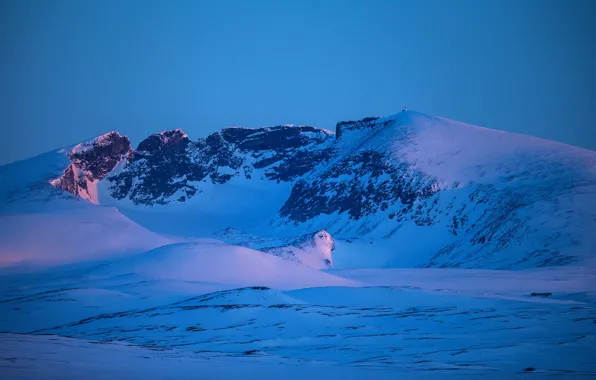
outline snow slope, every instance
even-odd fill
[[[492,268],[526,268],[585,263],[595,255],[596,236],[591,232],[596,226],[596,152],[541,139],[482,128],[410,111],[383,118],[373,118],[338,124],[337,156],[298,181],[280,213],[282,219],[270,221],[283,234],[295,229],[310,230],[326,229],[337,241],[370,238],[388,248],[382,254],[382,266],[413,266]],[[370,266],[364,259],[353,263],[357,266]],[[340,243],[335,257],[341,254]]]
[[[0,267],[9,266],[54,265],[143,252],[171,242],[171,240],[148,230],[132,221],[120,213],[115,208],[96,206],[59,190],[50,184],[51,179],[59,175],[68,163],[68,158],[63,154],[73,148],[68,147],[29,159],[0,167]]]
[[[273,255],[243,247],[230,245],[215,241],[204,241],[200,242],[172,244],[155,249],[148,252],[124,258],[90,271],[91,275],[101,276],[134,273],[153,279],[165,279],[181,281],[195,281],[225,284],[239,287],[257,285],[280,289],[313,286],[354,286],[356,282],[333,276],[328,274]]]
[[[0,216],[0,266],[20,264],[53,265],[143,252],[171,242],[170,240],[154,233],[134,223],[112,208],[100,207],[82,207],[74,210]]]
[[[80,267],[27,276],[0,275],[3,297],[0,301],[0,330],[20,335],[0,334],[0,375],[20,377],[43,374],[40,378],[54,378],[71,363],[77,362],[74,374],[89,376],[111,374],[116,367],[128,374],[144,374],[143,356],[161,364],[152,377],[168,372],[173,378],[183,378],[211,368],[229,367],[217,373],[222,378],[235,378],[239,374],[231,369],[244,368],[260,378],[274,378],[280,369],[296,368],[286,376],[314,376],[346,374],[347,378],[364,379],[402,374],[406,378],[464,378],[513,378],[530,375],[537,378],[584,378],[595,375],[594,344],[596,337],[596,295],[595,272],[582,271],[574,275],[570,268],[544,269],[532,272],[516,271],[428,269],[388,269],[333,271],[335,286],[341,283],[340,275],[356,279],[350,286],[304,287],[304,280],[312,283],[313,275],[303,276],[277,290],[258,285],[272,281],[267,271],[261,280],[250,274],[243,277],[250,286],[236,289],[234,284],[213,284],[221,289],[209,290],[204,283],[185,280],[179,283],[196,284],[184,291],[172,291],[170,280],[138,267],[123,264],[124,260],[113,265]],[[130,358],[99,374],[97,361],[111,360],[112,355]],[[221,281],[226,275],[217,264],[208,280]],[[549,298],[532,297],[531,292],[553,292]],[[285,265],[289,262],[272,257]]]
[[[241,378],[246,380],[324,378],[329,380],[338,379],[352,380],[357,379],[366,379],[368,375],[381,380],[394,378],[394,372],[390,370],[372,370],[364,368],[356,368],[324,362],[306,362],[300,359],[285,358],[280,363],[280,358],[276,357],[251,356],[223,358],[216,355],[199,354],[179,349],[165,350],[157,350],[135,345],[112,342],[99,344],[97,342],[56,336],[38,336],[7,334],[0,334],[0,372],[4,379],[36,380],[103,379],[152,379],[159,380],[170,379],[174,380],[197,379],[197,374],[204,380],[236,379]],[[436,375],[431,372],[420,372],[407,377],[413,379],[429,379]]]

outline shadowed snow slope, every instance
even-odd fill
[[[58,175],[68,161],[61,150],[0,167],[0,266],[59,264],[117,256],[123,254],[143,252],[171,242],[171,240],[154,233],[130,220],[112,207],[96,206],[64,192],[58,190],[50,184],[50,179]]]
[[[338,277],[268,254],[243,247],[214,242],[198,242],[167,245],[145,253],[128,257],[91,271],[92,275],[109,276],[132,273],[155,279],[170,279],[180,281],[195,281],[226,284],[231,284],[239,286],[265,286],[278,289],[296,288],[314,286],[345,286],[356,285],[356,282]]]
[[[67,211],[62,211],[4,216],[0,216],[0,266],[19,264],[58,264],[112,257],[123,254],[144,252],[170,242],[170,240],[160,236],[136,224],[112,208],[100,207],[84,207]]]

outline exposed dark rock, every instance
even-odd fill
[[[186,177],[190,176],[192,181],[194,173],[187,149],[191,144],[191,140],[180,130],[173,130],[150,136],[141,142],[136,150],[129,155],[129,161],[127,167],[119,174],[109,177],[111,194],[116,199],[130,198],[136,204],[162,204],[168,202],[167,198],[181,190],[182,194],[177,199],[190,197],[196,194],[196,188],[186,186]]]
[[[354,130],[366,128],[371,128],[376,124],[372,123],[379,119],[379,117],[367,117],[363,119],[355,121],[341,121],[336,124],[336,139],[340,139],[345,130]]]
[[[298,222],[303,222],[322,214],[342,213],[347,212],[351,219],[357,220],[364,216],[383,211],[397,203],[401,205],[410,206],[418,199],[425,199],[437,192],[432,190],[433,179],[421,173],[410,170],[406,163],[390,163],[382,153],[369,150],[350,155],[332,166],[318,178],[310,182],[302,181],[295,184],[288,199],[280,211],[280,214]]]
[[[130,199],[136,204],[164,204],[174,201],[183,202],[201,192],[200,183],[207,180],[214,184],[224,184],[239,175],[251,180],[254,169],[262,169],[266,179],[278,181],[290,181],[309,172],[314,167],[330,157],[330,149],[319,149],[333,136],[322,130],[306,126],[279,126],[254,129],[235,127],[226,128],[203,139],[193,142],[180,130],[169,131],[153,135],[141,142],[136,151],[130,154],[128,165],[123,171],[109,178],[111,195],[117,199]]]
[[[62,177],[52,183],[58,188],[65,190],[73,194],[88,198],[89,196],[88,182],[93,182],[101,180],[107,176],[122,159],[126,155],[130,153],[130,141],[126,136],[122,136],[116,132],[110,132],[87,143],[76,145],[68,155],[71,163],[65,171]]]
[[[535,293],[531,293],[531,297],[541,297],[545,298],[551,296],[552,296],[552,294],[551,292],[537,293],[533,292]]]

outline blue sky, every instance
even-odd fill
[[[596,150],[596,51],[596,2],[589,0],[406,0],[370,1],[329,0],[271,1],[253,0],[125,1],[3,0],[0,6],[0,90],[2,134],[0,164],[31,156],[115,129],[130,136],[135,143],[150,133],[181,127],[194,139],[229,125],[259,126],[291,123],[312,125],[332,129],[337,121],[396,113],[405,105],[415,110],[493,128],[539,136]]]

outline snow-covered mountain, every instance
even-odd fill
[[[397,266],[521,268],[581,263],[593,257],[596,238],[592,232],[596,227],[596,152],[541,139],[478,127],[410,111],[383,118],[370,117],[357,121],[338,122],[335,132],[308,126],[289,125],[251,129],[232,126],[193,142],[181,129],[150,135],[133,150],[127,137],[113,132],[54,154],[68,156],[68,161],[51,181],[54,186],[97,204],[117,207],[121,213],[151,230],[169,234],[200,236],[227,228],[250,232],[243,241],[225,240],[247,246],[256,239],[265,241],[259,248],[297,261],[304,248],[300,237],[311,237],[319,230],[335,238],[334,267]],[[326,265],[326,254],[317,248],[315,261]],[[21,190],[15,188],[9,194],[15,198]]]
[[[0,373],[0,378],[124,378],[197,378],[280,378],[394,378],[397,372],[409,378],[538,378],[595,376],[593,342],[596,331],[596,271],[595,238],[596,153],[548,141],[485,129],[413,112],[404,112],[390,117],[338,123],[335,133],[310,127],[228,128],[195,142],[179,129],[152,135],[133,148],[128,138],[115,132],[27,160],[0,167]]]
[[[264,205],[251,218],[250,211],[242,212],[248,220],[242,226],[254,225],[259,234],[302,235],[324,229],[337,239],[371,238],[391,243],[392,249],[384,258],[384,266],[399,266],[410,263],[417,266],[510,267],[530,267],[567,264],[580,261],[591,255],[596,242],[590,231],[596,227],[596,209],[592,205],[596,195],[596,152],[536,138],[478,127],[410,111],[388,117],[339,122],[335,132],[304,126],[285,126],[251,129],[236,127],[226,129],[193,142],[180,129],[150,136],[133,151],[126,137],[111,133],[90,143],[77,145],[69,154],[71,163],[55,184],[61,188],[98,203],[115,205],[121,209],[167,212],[181,206],[199,218],[228,213],[222,208],[241,209],[248,204]],[[233,213],[220,227],[237,227]]]

